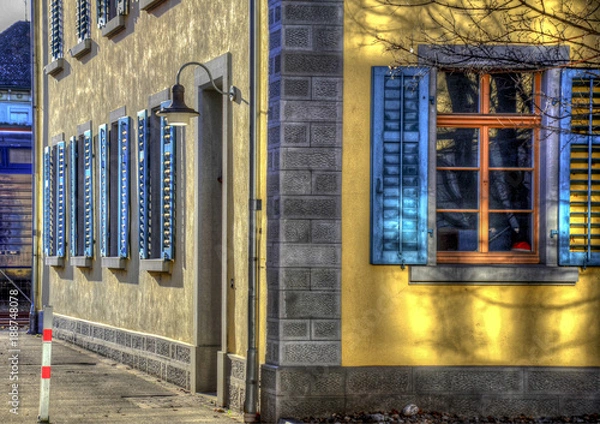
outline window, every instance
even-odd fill
[[[0,147],[0,172],[6,172],[14,174],[19,173],[31,173],[32,165],[32,151],[30,147]]]
[[[540,120],[540,74],[510,72],[493,74],[472,74],[456,72],[438,72],[437,106],[436,181],[437,262],[457,263],[538,263],[537,238],[537,213],[538,151]]]
[[[477,274],[491,281],[528,282],[529,274],[520,275],[518,280],[506,265],[531,265],[542,280],[561,282],[562,275],[574,282],[577,276],[571,270],[543,269],[538,265],[555,266],[558,253],[560,265],[589,265],[600,262],[600,173],[594,169],[600,161],[599,110],[600,77],[598,72],[563,71],[562,93],[548,94],[560,79],[560,71],[548,71],[549,76],[536,72],[509,71],[498,73],[438,72],[426,67],[398,68],[374,67],[372,80],[371,211],[371,264],[434,265],[439,266],[411,269],[418,281],[429,282],[440,277],[459,281]],[[450,277],[444,264],[475,264],[486,272],[468,274],[469,268],[451,268],[457,275]],[[504,265],[503,272],[492,276],[486,265]],[[551,121],[561,115],[560,147],[558,131]],[[558,252],[550,253],[557,241],[552,240],[558,233]],[[559,180],[553,169],[561,169]]]
[[[125,28],[125,23],[124,16],[128,14],[129,10],[129,0],[97,0],[97,25],[102,31],[103,36],[109,37],[115,34]]]
[[[167,125],[166,119],[157,117],[155,113],[158,108],[149,113],[145,110],[138,113],[137,123],[138,127],[138,164],[139,254],[141,259],[157,259],[170,260],[174,259],[174,245],[175,191],[175,162],[176,144],[175,127]]]
[[[122,117],[110,124],[110,130],[107,124],[100,125],[98,133],[98,142],[100,177],[100,231],[101,235],[100,252],[102,257],[113,257],[126,258],[128,254],[129,226],[129,158],[130,128],[130,117]]]
[[[70,167],[70,251],[72,257],[77,258],[90,259],[93,255],[93,153],[91,129],[83,131],[78,137],[72,137],[69,145]],[[72,263],[77,266],[90,266],[89,262],[76,260]]]
[[[563,72],[561,103],[561,133],[560,152],[562,165],[559,177],[560,191],[559,216],[559,264],[564,265],[572,265],[585,267],[589,265],[600,265],[600,71],[570,69]]]
[[[31,125],[30,110],[29,108],[9,108],[9,124],[18,125]]]
[[[62,0],[51,0],[50,3],[49,17],[50,35],[50,51],[52,61],[63,58],[63,19]]]
[[[65,222],[66,208],[66,146],[64,141],[60,141],[53,146],[47,146],[44,148],[43,165],[43,195],[44,203],[43,226],[44,230],[43,235],[43,246],[44,254],[48,257],[64,257],[65,253],[66,239],[66,226]]]
[[[77,34],[78,42],[82,42],[87,39],[91,38],[90,17],[90,9],[89,0],[78,0],[77,8],[76,25]]]

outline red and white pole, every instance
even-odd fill
[[[45,306],[43,309],[43,322],[42,355],[41,377],[40,396],[40,403],[39,408],[38,423],[49,423],[49,402],[50,386],[51,364],[52,337],[53,319],[53,310],[52,306]]]

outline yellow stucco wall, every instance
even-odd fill
[[[365,9],[371,1],[349,0],[345,5],[344,95],[342,223],[342,365],[347,366],[392,365],[499,365],[600,366],[600,271],[595,267],[582,272],[576,286],[432,286],[408,284],[409,271],[396,266],[373,266],[369,264],[370,175],[370,90],[371,66],[386,66],[394,63],[394,56],[374,41],[375,35],[416,36],[423,11],[411,10],[393,20],[383,8]]]
[[[148,107],[148,97],[171,87],[180,66],[189,61],[208,62],[227,53],[231,54],[232,71],[231,80],[248,99],[248,1],[181,0],[165,2],[150,12],[138,10],[138,2],[131,2],[126,29],[111,38],[103,37],[96,25],[96,3],[92,1],[92,52],[79,60],[71,57],[68,49],[76,45],[75,30],[76,2],[65,1],[63,13],[66,69],[55,77],[44,77],[42,69],[49,59],[42,56],[42,31],[47,22],[41,20],[47,2],[36,2],[36,69],[39,77],[37,128],[38,146],[49,141],[42,138],[46,124],[48,139],[63,132],[66,139],[77,134],[77,125],[91,121],[94,137],[99,125],[108,122],[110,112],[124,106],[132,121],[131,156],[133,162],[137,156],[135,121],[137,112]],[[50,301],[56,313],[140,332],[154,334],[188,343],[194,341],[194,289],[196,274],[193,264],[197,254],[195,201],[196,197],[194,174],[198,136],[195,124],[186,128],[185,141],[178,146],[177,183],[176,262],[171,275],[140,272],[137,251],[137,209],[135,196],[131,198],[131,254],[125,270],[110,270],[99,265],[98,207],[96,203],[94,262],[91,269],[71,267],[44,267],[50,280]],[[247,250],[248,240],[248,105],[231,103],[232,123],[230,170],[228,281],[233,278],[236,287],[229,290],[229,352],[245,356],[248,264]],[[193,68],[186,68],[180,81],[186,88],[186,102],[191,105],[197,104]],[[37,150],[38,183],[41,183],[41,148]],[[259,152],[265,151],[265,137],[260,135]],[[136,185],[137,177],[132,165],[131,184]],[[47,94],[43,89],[43,77],[48,79]],[[42,193],[38,190],[37,201],[42,205]],[[41,229],[41,214],[37,215],[38,222]],[[264,186],[259,184],[259,197]],[[265,180],[263,169],[260,180]]]

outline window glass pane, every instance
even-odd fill
[[[489,134],[489,154],[490,158],[489,163],[490,167],[497,168],[529,168],[533,166],[533,156],[532,152],[533,138],[533,129],[526,129],[504,128],[502,129],[490,129]]]
[[[438,94],[437,103],[437,109],[438,113],[477,113],[479,110],[479,77],[475,74],[439,72],[438,75],[438,85],[437,90]]]
[[[532,238],[532,214],[526,213],[491,213],[489,217],[489,251],[531,252],[532,248],[531,242]]]
[[[437,167],[478,167],[479,163],[479,130],[472,128],[453,128],[439,127],[437,135]]]
[[[474,213],[437,213],[437,247],[439,251],[478,251],[478,214]]]
[[[529,73],[502,73],[500,74],[492,74],[490,77],[490,113],[510,113],[529,114],[533,113],[533,74]]]
[[[9,164],[32,164],[32,153],[31,149],[27,149],[11,148],[9,151]]]
[[[479,172],[475,171],[437,171],[437,209],[478,209],[479,188],[478,185],[479,176]]]
[[[532,208],[531,200],[532,188],[532,172],[515,170],[513,171],[490,171],[490,191],[489,204],[491,209],[496,209],[515,210],[524,209],[528,210]]]

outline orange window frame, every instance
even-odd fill
[[[539,149],[541,118],[541,73],[534,73],[534,114],[490,114],[490,74],[484,74],[480,76],[480,113],[444,114],[437,114],[437,127],[464,128],[474,128],[479,129],[480,139],[480,160],[478,168],[436,167],[436,171],[449,170],[467,170],[479,172],[479,184],[480,192],[478,209],[468,212],[478,212],[480,218],[478,232],[478,251],[437,251],[437,263],[480,264],[500,263],[509,264],[534,264],[539,262]],[[498,210],[490,209],[489,200],[489,130],[493,128],[524,128],[533,130],[533,144],[532,148],[533,162],[533,168],[518,168],[533,173],[532,210]],[[507,213],[532,213],[532,235],[531,252],[488,252],[489,236],[489,214],[494,212]],[[436,214],[442,212],[465,212],[465,210],[443,209],[436,209]],[[493,171],[509,170],[515,168],[505,168],[493,167]]]

